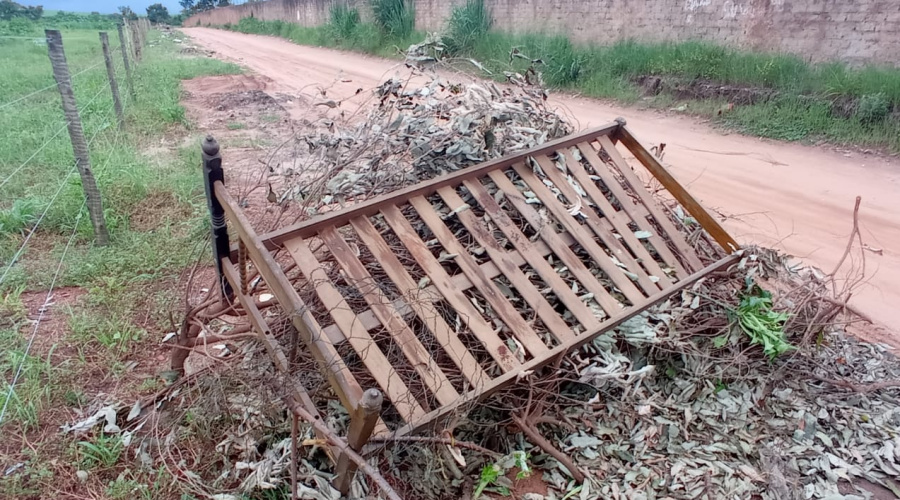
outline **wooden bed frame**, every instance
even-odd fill
[[[521,373],[542,367],[703,278],[736,262],[737,243],[635,138],[620,119],[602,127],[555,140],[528,151],[466,168],[269,233],[258,236],[225,186],[216,142],[204,143],[204,163],[223,291],[239,300],[279,371],[291,381],[291,365],[269,330],[246,284],[247,265],[253,265],[290,320],[351,417],[347,440],[352,449],[360,451],[374,432],[403,436],[431,427],[473,402],[515,382]],[[660,203],[621,154],[625,148],[728,255],[705,266]],[[286,250],[326,311],[329,325],[321,325],[269,251]],[[363,245],[390,278],[390,289],[417,300],[401,300],[373,284],[369,269],[359,258]],[[412,368],[401,375],[372,336],[374,331],[387,331]],[[347,287],[337,287],[329,268],[362,293],[369,309],[355,312],[346,302]],[[347,365],[347,344],[377,386],[365,391]],[[549,285],[567,311],[556,311],[529,279],[523,267]],[[336,487],[345,493],[356,470],[352,462],[338,455]],[[403,422],[390,431],[380,418],[382,395]],[[292,397],[315,416],[317,409],[299,383],[293,381]],[[415,261],[401,261],[384,238],[386,232],[395,235]],[[434,359],[436,344],[453,365],[455,383]],[[448,229],[447,218],[455,216],[468,233],[469,245]],[[498,286],[498,277],[513,286],[520,297],[518,308]],[[494,314],[493,322],[465,293],[477,291]],[[564,281],[551,262],[561,262],[577,279],[577,288]],[[427,325],[430,351],[410,324]],[[450,305],[458,321],[451,325],[436,307]],[[240,245],[229,248],[223,213]],[[527,237],[511,218],[525,220],[535,233]],[[464,335],[479,342],[480,360],[462,339]],[[532,328],[537,317],[545,328],[542,337]],[[448,255],[434,256],[433,246],[442,247]],[[429,243],[422,239],[423,226],[433,236]],[[521,314],[523,299],[530,314]],[[471,253],[472,242],[480,255]],[[327,256],[331,267],[320,262]]]

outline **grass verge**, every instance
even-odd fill
[[[719,124],[752,135],[788,141],[827,142],[900,150],[900,69],[874,66],[855,68],[839,63],[809,64],[796,55],[748,52],[704,42],[646,43],[623,41],[609,45],[575,46],[566,36],[540,33],[515,35],[493,31],[491,14],[482,0],[470,0],[453,8],[443,35],[448,55],[475,58],[496,77],[506,71],[524,71],[531,66],[542,73],[545,81],[551,87],[592,97],[614,99],[622,103],[674,109],[712,118]],[[345,22],[349,15],[332,16],[329,25],[305,28],[288,22],[245,19],[227,28],[246,33],[281,36],[299,44],[332,47],[397,58],[399,49],[422,40],[424,33],[391,30],[379,14],[373,23],[361,23],[355,10],[352,23]],[[395,7],[405,3],[401,0],[372,0],[373,10],[385,3]],[[643,84],[649,76],[651,82],[663,82],[649,89]]]
[[[0,273],[7,268],[29,234],[34,233],[21,256],[0,284],[0,404],[4,404],[10,381],[20,364],[23,368],[0,429],[7,438],[0,448],[0,463],[19,467],[0,477],[0,498],[44,498],[63,493],[96,498],[180,498],[161,471],[133,470],[117,436],[96,432],[78,436],[59,434],[58,425],[82,419],[101,405],[159,388],[159,368],[166,363],[158,339],[170,329],[168,313],[179,306],[179,274],[203,252],[208,229],[197,141],[184,141],[192,134],[180,101],[180,80],[199,76],[239,72],[239,67],[213,59],[182,54],[179,46],[153,30],[142,62],[135,67],[136,101],[128,95],[121,55],[115,54],[119,85],[125,100],[126,130],[117,130],[97,31],[67,30],[62,33],[74,87],[112,238],[109,247],[95,248],[87,217],[76,217],[84,200],[78,174],[71,174],[74,161],[47,55],[39,33],[32,39],[0,39],[0,107],[23,97],[22,102],[6,106],[0,114],[0,125],[13,132],[0,138],[0,244]],[[34,345],[28,347],[35,320],[58,268],[59,276]],[[61,257],[74,230],[76,234],[60,267]]]

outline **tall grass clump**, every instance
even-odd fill
[[[360,16],[357,9],[341,3],[337,3],[331,6],[328,28],[332,36],[338,39],[344,40],[349,39],[353,36],[357,27],[360,23]]]
[[[449,54],[459,54],[469,52],[477,42],[485,37],[493,23],[492,15],[487,9],[483,0],[467,0],[466,4],[455,7],[452,11],[447,30],[442,39]]]
[[[415,6],[413,1],[409,0],[371,0],[371,4],[375,22],[384,34],[391,38],[398,39],[402,39],[406,38],[413,33],[415,26]]]

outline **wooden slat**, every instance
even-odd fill
[[[531,307],[558,341],[564,341],[574,336],[570,326],[564,321],[553,307],[525,275],[520,268],[505,258],[508,253],[486,229],[484,225],[473,213],[469,208],[457,212],[456,216],[474,238],[486,251],[491,259],[495,262],[512,285]],[[438,193],[447,204],[451,211],[455,211],[459,208],[466,205],[453,188],[446,187],[438,189]]]
[[[644,245],[634,234],[628,224],[632,221],[627,218],[627,213],[620,213],[616,211],[602,192],[591,179],[587,172],[580,163],[576,160],[569,149],[564,152],[568,169],[578,183],[585,191],[590,200],[598,207],[608,225],[621,236],[623,241],[637,257],[647,272],[659,278],[659,289],[673,282],[650,254]]]
[[[357,314],[357,318],[368,331],[383,326],[371,310],[368,309]],[[346,340],[337,325],[329,325],[322,330],[333,344],[340,344]],[[420,300],[440,300],[441,295],[432,284],[418,291],[417,296]],[[491,280],[503,273],[491,260],[479,265],[482,273]],[[449,278],[458,290],[468,290],[474,286],[465,274],[459,274]],[[517,251],[506,251],[503,257],[511,262],[516,266],[522,266],[529,262]],[[544,241],[540,240],[535,242],[530,242],[534,251],[543,258],[553,253]],[[404,315],[408,312],[415,312],[411,306],[401,299],[397,299],[393,303],[395,308]],[[560,233],[555,236],[563,245],[570,246],[577,243],[568,233]],[[354,219],[361,220],[366,218]]]
[[[490,216],[496,225],[509,240],[528,263],[554,292],[572,314],[581,324],[585,330],[591,330],[600,323],[591,310],[570,288],[544,257],[551,252],[548,246],[540,249],[525,236],[478,180],[468,180],[463,183],[466,188]],[[514,263],[517,267],[522,264]]]
[[[522,163],[512,166],[515,170],[548,209],[563,226],[579,243],[588,253],[597,265],[610,279],[632,304],[639,302],[644,296],[598,244],[590,233],[574,219],[562,205],[554,194],[537,177],[532,170]]]
[[[631,197],[624,190],[619,182],[603,161],[599,157],[596,150],[589,143],[581,143],[576,146],[583,156],[590,164],[596,173],[618,201],[624,211],[637,226],[640,230],[647,231],[652,235],[649,240],[651,244],[662,259],[674,269],[678,278],[682,278],[688,275],[688,271],[683,266],[680,261],[671,251],[666,243],[647,219],[650,215],[646,207],[642,204],[636,204]]]
[[[678,252],[687,263],[690,269],[695,271],[703,267],[698,257],[668,217],[658,205],[656,201],[625,160],[608,137],[602,135],[598,141],[620,172],[634,193],[638,195],[641,201],[675,246]]]
[[[504,372],[516,369],[521,365],[508,348],[469,301],[467,297],[454,284],[446,272],[433,256],[430,251],[397,207],[388,206],[381,209],[385,220],[413,257],[429,277],[431,281],[483,345],[487,351],[498,364]]]
[[[390,301],[352,250],[334,228],[325,228],[319,234],[349,279],[350,283],[357,288],[373,312],[405,355],[410,364],[416,371],[440,404],[445,405],[454,402],[459,396],[449,380],[407,324],[403,318],[392,305]]]
[[[581,285],[589,292],[594,294],[594,299],[609,317],[617,314],[623,307],[597,279],[581,260],[571,249],[570,245],[575,243],[574,238],[572,242],[564,245],[561,239],[562,234],[557,234],[553,228],[546,225],[537,210],[527,203],[524,197],[502,171],[492,172],[488,175],[510,201],[513,206],[540,235],[543,241],[572,273]]]
[[[221,182],[215,182],[214,187],[215,195],[222,205],[233,228],[244,242],[252,261],[283,309],[290,317],[301,338],[306,344],[319,364],[342,403],[348,410],[355,411],[363,391],[319,326],[279,266],[257,236],[249,222]]]
[[[427,327],[473,388],[480,388],[489,382],[489,377],[444,319],[441,314],[434,306],[431,299],[441,296],[436,289],[428,290],[420,289],[417,284],[366,216],[351,220],[351,224],[359,236],[362,243],[367,247],[382,266],[385,272],[394,283],[409,305]]]
[[[584,206],[585,199],[569,184],[568,180],[558,169],[552,160],[545,156],[536,157],[536,160],[544,171],[546,175],[571,203],[577,202],[582,203],[581,213],[586,217],[586,224],[600,240],[607,249],[626,267],[628,271],[637,276],[637,284],[647,296],[659,290],[658,286],[650,280],[648,275],[631,255],[629,251],[619,239],[604,225],[602,220],[590,207]]]
[[[424,410],[415,399],[402,379],[367,331],[360,323],[342,295],[333,285],[329,277],[302,238],[285,241],[285,246],[294,259],[305,278],[315,289],[321,302],[359,356],[368,370],[406,422],[411,422],[419,418],[424,414]]]
[[[418,214],[420,219],[429,227],[444,248],[449,252],[456,255],[454,261],[473,283],[497,315],[509,329],[511,334],[519,341],[532,356],[538,357],[547,351],[547,347],[538,335],[499,290],[493,282],[482,274],[476,262],[435,212],[433,207],[424,197],[412,197],[409,202]]]
[[[617,131],[616,136],[684,208],[687,212],[697,220],[700,224],[722,247],[727,252],[732,253],[740,249],[739,245],[724,229],[703,207],[657,160],[633,135],[627,127],[623,126]]]
[[[522,367],[522,371],[537,369],[549,361],[565,354],[586,344],[605,332],[615,328],[638,314],[698,281],[726,267],[739,261],[740,257],[736,255],[730,255],[702,270],[689,276],[670,287],[643,299],[632,307],[612,317],[594,330],[579,336],[570,341],[555,347],[544,356],[526,362]],[[409,424],[395,431],[394,436],[398,437],[413,434],[432,425],[438,421],[450,415],[466,405],[484,398],[516,381],[519,371],[507,373],[494,379],[489,386],[482,391],[472,391],[462,396],[460,400],[452,405],[432,411],[417,423]]]
[[[433,194],[439,187],[458,185],[464,180],[481,177],[488,172],[499,169],[504,169],[528,156],[546,153],[592,139],[598,136],[611,133],[618,129],[621,125],[615,121],[600,127],[551,141],[518,154],[489,161],[423,182],[391,193],[358,203],[349,208],[315,217],[309,220],[288,226],[265,235],[264,244],[271,249],[277,248],[284,242],[299,236],[305,238],[318,233],[321,228],[329,226],[340,227],[356,217],[375,214],[386,206],[392,206],[403,202],[412,197]]]

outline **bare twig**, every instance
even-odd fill
[[[847,381],[830,379],[816,375],[810,373],[809,377],[829,384],[838,387],[848,389],[857,393],[869,393],[883,389],[900,387],[900,380],[889,380],[865,384],[863,383],[855,383]]]
[[[335,434],[321,419],[317,419],[303,408],[302,404],[289,397],[285,397],[284,400],[289,409],[297,416],[303,419],[309,423],[333,446],[339,450],[357,465],[378,487],[385,496],[392,500],[403,500],[381,474],[356,452],[342,439]]]

